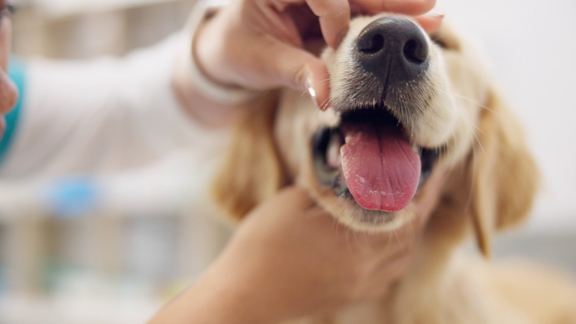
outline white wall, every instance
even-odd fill
[[[110,10],[116,10],[131,7],[166,2],[171,2],[175,0],[12,0],[18,5],[26,3],[31,3],[41,8],[43,12],[49,16],[57,17],[81,13]]]
[[[514,107],[525,125],[530,145],[540,165],[544,178],[544,187],[538,201],[530,226],[531,230],[576,228],[576,20],[576,0],[552,0],[546,1],[524,0],[484,0],[480,1],[452,0],[439,0],[439,6],[445,13],[447,18],[454,22],[469,35],[477,39],[482,46],[497,78],[503,87],[508,100]]]

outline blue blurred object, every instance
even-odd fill
[[[49,210],[53,213],[56,218],[69,219],[79,218],[85,216],[98,205],[101,191],[98,184],[94,179],[87,177],[79,177],[77,178],[66,178],[58,180],[48,186],[44,199],[48,206]]]

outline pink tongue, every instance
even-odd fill
[[[366,209],[392,212],[400,210],[406,207],[414,196],[419,182],[421,168],[420,159],[417,153],[413,151],[408,141],[403,138],[400,131],[397,127],[386,127],[378,129],[369,124],[357,125],[343,125],[341,129],[345,137],[345,144],[341,147],[342,165],[344,176],[350,192],[360,206]]]

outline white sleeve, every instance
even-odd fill
[[[103,174],[146,164],[174,150],[196,148],[202,153],[202,146],[207,147],[214,138],[220,136],[197,123],[181,109],[171,86],[171,76],[179,44],[182,39],[178,34],[151,48],[137,51],[123,58],[105,58],[81,62],[54,61],[35,59],[27,62],[26,96],[23,100],[21,116],[14,140],[0,169],[0,178],[7,180],[17,180],[52,177],[67,174]]]

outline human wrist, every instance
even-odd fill
[[[225,55],[224,51],[226,50],[223,45],[221,38],[224,33],[223,26],[219,22],[215,15],[221,15],[226,13],[220,11],[216,12],[210,17],[202,20],[198,26],[192,44],[192,56],[199,70],[207,78],[215,84],[222,87],[237,87],[224,72],[229,69],[223,56]]]
[[[212,5],[212,1],[206,0],[201,0],[194,9],[185,28],[186,41],[183,50],[188,58],[183,67],[187,71],[189,81],[197,91],[209,99],[217,103],[227,105],[239,105],[261,96],[266,92],[246,89],[228,80],[227,76],[232,75],[233,67],[226,63],[226,51],[223,46],[225,31],[222,23],[211,23],[215,16],[219,15],[220,7]]]
[[[255,311],[250,305],[261,302],[254,295],[245,289],[246,285],[239,285],[234,272],[229,270],[225,275],[209,270],[195,283],[175,299],[161,309],[148,324],[154,324],[169,323],[173,324],[196,323],[225,324],[233,323],[238,324],[270,324],[276,322]]]
[[[245,253],[249,248],[245,242],[238,242],[233,239],[229,247],[213,265],[210,270],[210,274],[205,276],[205,280],[199,288],[203,289],[207,288],[212,290],[212,298],[214,304],[218,303],[222,310],[228,313],[228,323],[234,322],[240,324],[248,323],[253,324],[269,324],[282,322],[291,318],[290,314],[294,306],[284,298],[287,292],[276,289],[278,277],[278,273],[270,274],[270,267],[263,263],[262,256],[255,258]]]

